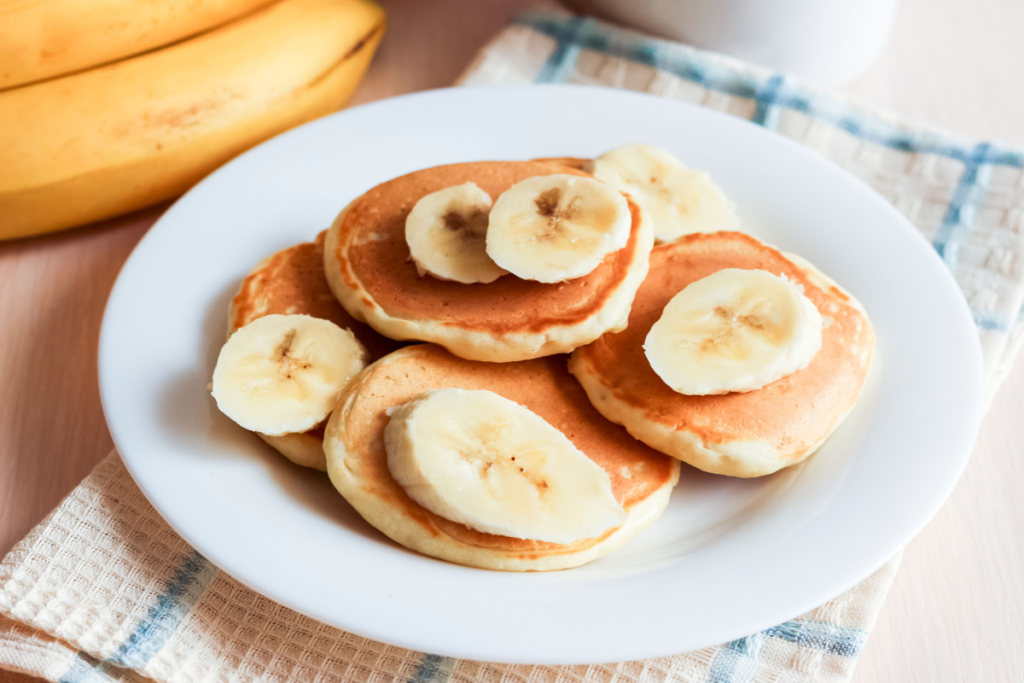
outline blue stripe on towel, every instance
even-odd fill
[[[965,167],[943,220],[933,239],[933,246],[951,269],[956,268],[959,249],[966,240],[973,224],[975,209],[983,200],[991,172],[989,157],[991,147],[990,143],[982,143],[976,146],[965,162]]]
[[[408,683],[444,683],[449,680],[452,668],[456,661],[452,658],[431,654],[424,654],[413,676],[409,679]]]
[[[567,81],[573,70],[581,48],[578,39],[586,23],[593,21],[580,17],[575,17],[567,21],[559,23],[557,32],[553,31],[550,35],[556,39],[556,46],[550,57],[537,75],[535,81],[539,83],[558,83]]]
[[[804,648],[825,652],[829,654],[853,658],[858,657],[866,641],[867,632],[818,621],[789,621],[748,637],[732,641],[716,653],[711,663],[707,683],[750,683],[758,671],[760,650],[767,638],[780,638]]]
[[[170,638],[196,603],[217,572],[216,568],[197,551],[191,551],[183,560],[144,620],[136,628],[129,638],[107,662],[119,666],[137,669],[142,668]]]
[[[782,90],[784,83],[782,76],[773,76],[765,81],[757,91],[755,98],[757,105],[752,121],[771,130],[776,129],[781,111],[779,103],[784,102]]]
[[[67,672],[59,679],[59,683],[90,683],[93,681],[104,681],[109,680],[102,672],[102,664],[87,653],[79,651]]]
[[[676,50],[662,48],[657,41],[633,39],[629,36],[610,31],[590,19],[552,17],[539,13],[527,13],[515,19],[515,23],[534,29],[558,41],[559,45],[571,42],[580,49],[591,50],[642,63],[661,71],[665,71],[713,89],[735,95],[752,98],[756,95],[758,84],[756,80],[739,75],[728,69],[715,64],[708,63]],[[551,78],[566,51],[557,46],[540,75],[535,80],[539,82],[565,82],[571,74],[575,61],[575,54],[569,69],[557,71],[565,76],[560,81]],[[570,32],[566,27],[570,24],[574,27]]]
[[[716,654],[711,663],[708,679],[708,683],[749,683],[757,672],[760,650],[766,638],[765,631],[751,636],[733,641],[727,644]]]
[[[770,637],[780,638],[804,647],[846,657],[858,657],[866,641],[868,633],[863,630],[848,628],[821,621],[789,621],[768,629],[763,633]]]
[[[972,316],[977,327],[985,330],[1009,333],[1012,327],[1015,323],[1020,322],[1024,319],[1024,308],[1018,316],[1017,320],[1011,321],[1005,313],[997,311],[984,311],[972,310]]]

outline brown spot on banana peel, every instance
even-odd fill
[[[141,117],[147,128],[155,127],[178,129],[187,129],[202,123],[207,115],[215,112],[224,107],[228,102],[240,98],[244,94],[225,89],[214,96],[182,107],[153,112]],[[330,65],[314,79],[286,93],[282,93],[281,97],[316,87],[320,82],[331,76],[338,67],[355,56],[372,41],[377,34],[383,32],[386,22],[382,21],[360,38],[344,55]],[[129,131],[123,131],[127,135]]]
[[[167,109],[143,115],[142,120],[146,128],[157,127],[179,129],[187,129],[203,123],[206,116],[214,113],[221,109],[230,101],[241,97],[241,93],[225,90],[224,92],[200,101],[194,102],[186,106]]]

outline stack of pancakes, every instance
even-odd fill
[[[461,564],[502,570],[547,570],[577,566],[613,550],[659,517],[680,474],[680,460],[709,472],[746,477],[765,475],[811,455],[853,407],[866,376],[874,344],[873,330],[860,304],[811,265],[738,232],[700,233],[653,247],[653,232],[639,206],[627,195],[632,221],[629,242],[585,276],[550,285],[506,275],[490,283],[462,284],[419,274],[404,237],[405,218],[422,196],[470,181],[495,197],[526,177],[554,174],[587,175],[585,160],[554,158],[527,162],[478,162],[427,168],[381,184],[350,203],[316,241],[285,249],[262,261],[244,281],[230,308],[229,334],[259,317],[274,313],[301,313],[326,319],[352,331],[375,361],[350,382],[328,422],[306,433],[261,437],[295,463],[327,471],[339,492],[374,526],[408,548]],[[383,435],[393,410],[424,391],[451,387],[489,390],[529,408],[565,434],[573,444],[608,473],[615,498],[629,514],[625,523],[599,536],[566,545],[488,534],[438,516],[413,501],[389,473]],[[753,392],[690,397],[673,391],[653,372],[642,349],[645,336],[669,300],[690,283],[725,268],[764,269],[798,283],[825,320],[822,349],[807,367]]]

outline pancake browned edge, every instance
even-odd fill
[[[568,157],[546,157],[532,160],[536,162],[552,164],[585,172],[590,174],[593,164],[593,160],[588,158]]]
[[[368,522],[400,544],[424,554],[465,565],[507,571],[555,570],[578,566],[614,550],[654,521],[663,512],[678,476],[680,463],[639,443],[618,426],[600,416],[566,368],[565,355],[512,363],[496,364],[458,358],[437,345],[425,344],[402,348],[363,370],[346,389],[329,421],[324,442],[330,478],[337,489]],[[435,515],[412,500],[390,474],[382,436],[389,421],[389,411],[427,390],[450,387],[492,391],[532,410],[562,432],[586,455],[603,467],[610,477],[613,494],[628,513],[627,522],[596,537],[566,545],[487,534]]]
[[[626,331],[607,335],[572,354],[568,368],[581,382],[592,402],[605,417],[624,426],[633,436],[653,447],[708,472],[740,477],[762,476],[800,462],[816,451],[855,405],[868,373],[874,347],[874,331],[861,304],[801,258],[793,259],[747,235],[734,232],[686,235],[676,242],[654,248],[648,277],[637,294]],[[647,335],[670,299],[689,284],[725,268],[762,269],[797,283],[823,316],[822,347],[806,368],[752,392],[690,397],[673,391],[653,371],[642,348]]]
[[[380,335],[367,325],[356,320],[345,311],[331,292],[323,272],[323,253],[325,231],[318,235],[315,242],[303,243],[280,251],[261,261],[243,281],[229,308],[228,323],[228,338],[238,329],[265,315],[274,314],[304,314],[328,320],[351,331],[368,350],[371,362],[404,345]],[[326,471],[326,461],[323,449],[324,423],[306,432],[274,436],[257,434],[267,443],[298,465]]]
[[[405,218],[422,196],[451,186],[473,181],[494,198],[519,181],[531,177],[556,173],[587,174],[561,163],[492,161],[441,166],[418,171],[378,185],[351,203],[338,217],[327,235],[324,268],[332,291],[354,317],[365,321],[387,337],[437,342],[462,358],[504,363],[566,352],[595,339],[607,331],[624,328],[633,296],[647,272],[647,259],[654,241],[653,228],[633,201],[628,200],[633,221],[631,235],[625,247],[609,255],[592,273],[557,284],[545,284],[506,275],[490,283],[464,284],[418,274],[405,239]]]

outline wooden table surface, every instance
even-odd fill
[[[161,207],[64,234],[0,244],[0,506],[0,552],[1,556],[67,494],[113,446],[100,408],[96,372],[97,339],[105,300],[123,262],[160,212]],[[940,683],[956,681],[1024,682],[1024,464],[1020,446],[1024,438],[1024,361],[1018,364],[986,416],[973,457],[954,493],[928,527],[907,547],[899,574],[853,678],[856,683]],[[1024,4],[1010,0],[904,0],[893,35],[878,62],[841,91],[896,113],[968,136],[1000,139],[1024,148],[1024,91],[1019,87],[1024,69]],[[479,47],[531,0],[433,0],[384,0],[390,19],[389,32],[353,104],[452,83]],[[0,671],[0,681],[31,681],[28,677]]]

